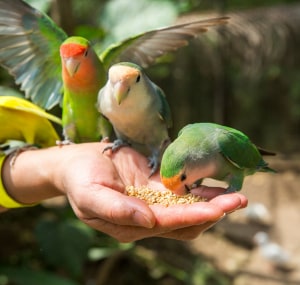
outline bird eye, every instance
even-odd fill
[[[138,75],[138,77],[136,78],[136,82],[137,84],[140,80],[140,75]]]
[[[84,54],[85,58],[88,54],[88,50],[87,48]]]
[[[181,174],[180,179],[182,181],[183,181],[187,178],[186,174],[182,173],[184,174]]]

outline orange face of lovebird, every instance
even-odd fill
[[[67,42],[61,45],[60,52],[61,57],[62,61],[62,74],[64,83],[69,89],[73,89],[75,91],[79,88],[100,88],[99,83],[101,83],[101,75],[104,80],[104,76],[98,73],[103,69],[96,64],[100,65],[101,63],[91,46],[78,43]]]
[[[161,180],[165,187],[170,190],[174,193],[178,195],[184,195],[188,193],[189,191],[185,186],[183,182],[184,175],[182,174],[178,174],[172,177],[162,177],[161,175]]]
[[[88,46],[84,46],[76,43],[66,43],[61,46],[60,51],[61,56],[63,63],[64,71],[67,72],[70,77],[73,77],[79,69],[81,63],[84,62],[84,58],[88,57],[87,56],[89,47]]]

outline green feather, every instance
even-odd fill
[[[85,116],[87,111],[95,114],[98,110],[93,109],[96,102],[96,94],[104,83],[107,70],[114,62],[129,61],[144,67],[148,66],[165,53],[174,51],[180,47],[184,46],[198,34],[206,32],[207,28],[227,23],[228,17],[221,17],[181,24],[151,31],[134,36],[111,46],[100,55],[96,56],[100,71],[95,83],[90,83],[86,90],[76,92],[77,84],[66,86],[66,82],[62,82],[62,71],[60,55],[60,47],[62,43],[76,42],[88,46],[88,40],[77,37],[68,38],[67,34],[55,24],[53,20],[43,13],[35,9],[21,0],[0,0],[0,64],[10,72],[15,78],[16,83],[21,85],[21,89],[25,91],[25,96],[44,109],[50,109],[59,103],[63,102],[63,116],[64,128],[71,129],[70,133],[76,134],[76,128],[82,131],[86,129],[95,130],[95,127],[83,126],[82,118],[94,119],[95,115]],[[158,114],[171,126],[171,119],[163,97],[162,104]],[[82,95],[87,95],[85,100],[90,100],[89,104],[85,105],[82,100],[78,98]],[[84,140],[95,140],[95,135],[87,136]],[[98,113],[99,120],[104,120],[102,116]],[[106,122],[98,124],[102,126],[109,124]],[[79,111],[85,106],[87,110]],[[96,66],[94,72],[98,71]],[[96,86],[97,90],[92,88]]]
[[[265,172],[274,172],[263,159],[259,151],[246,135],[236,129],[212,123],[194,123],[186,126],[180,130],[177,138],[168,146],[163,155],[161,165],[161,176],[167,178],[174,176],[185,169],[189,169],[189,171],[199,171],[199,173],[210,173],[208,177],[228,182],[229,186],[227,192],[237,191],[241,189],[243,182],[244,176],[253,174],[258,171]],[[206,178],[200,176],[199,179]]]
[[[1,29],[0,36],[0,64],[10,72],[15,78],[17,84],[21,84],[21,90],[24,90],[27,98],[31,98],[34,102],[43,108],[49,109],[61,101],[62,86],[61,75],[61,67],[59,53],[59,46],[68,36],[46,15],[34,9],[27,4],[21,1],[1,1],[0,3],[0,25]]]
[[[62,44],[76,43],[77,44],[87,47],[90,43],[88,40],[82,37],[78,36],[74,36],[67,38]]]
[[[21,85],[21,90],[25,91],[26,97],[31,99],[42,108],[50,109],[62,101],[63,87],[63,83],[61,77],[61,65],[59,53],[59,47],[67,38],[67,34],[55,24],[55,22],[45,14],[32,7],[28,4],[21,0],[0,0],[0,64],[10,72],[15,78],[16,83]],[[168,52],[172,52],[181,47],[186,45],[187,41],[204,32],[210,27],[225,24],[229,17],[219,17],[210,19],[197,21],[154,30],[136,35],[118,43],[112,45],[101,53],[99,57],[106,71],[114,62],[128,61],[136,63],[144,68],[153,63],[155,59]]]

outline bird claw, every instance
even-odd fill
[[[109,137],[107,136],[105,137],[104,137],[99,141],[105,143],[109,143],[110,141]]]
[[[150,169],[151,167],[151,169],[150,173],[149,178],[156,173],[159,167],[160,163],[156,156],[152,156],[154,157],[149,157],[149,161],[148,165]]]
[[[234,193],[238,190],[234,187],[230,186],[226,189],[226,191],[222,193],[224,194]]]
[[[56,143],[57,146],[62,147],[62,146],[74,144],[71,140],[67,139],[63,139],[65,140],[57,140]]]
[[[115,152],[122,147],[126,146],[130,146],[131,145],[127,142],[120,139],[118,139],[114,141],[113,144],[104,148],[102,153],[106,152],[108,150],[112,150],[110,151]]]

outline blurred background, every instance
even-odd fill
[[[172,138],[176,137],[179,130],[188,123],[201,122],[216,122],[236,128],[247,134],[257,145],[276,152],[276,157],[266,158],[271,167],[278,170],[278,174],[260,174],[247,178],[242,192],[249,198],[249,211],[243,210],[233,214],[193,242],[181,242],[154,238],[129,244],[121,244],[112,239],[85,226],[76,218],[68,205],[63,202],[56,204],[45,204],[29,209],[20,209],[0,214],[0,285],[15,284],[19,285],[52,284],[62,285],[83,284],[91,285],[110,284],[209,284],[232,284],[236,285],[259,284],[300,284],[300,232],[297,228],[300,221],[299,207],[300,203],[300,51],[300,2],[290,0],[233,1],[226,0],[86,0],[33,0],[27,2],[50,15],[69,35],[79,35],[88,38],[99,52],[110,44],[141,32],[177,23],[222,15],[230,16],[230,22],[225,26],[214,29],[191,41],[189,45],[174,53],[158,59],[157,63],[146,70],[148,76],[164,90],[172,110],[174,125],[170,132]],[[268,259],[267,243],[259,246],[252,241],[258,231],[266,232],[272,240],[290,254],[284,262],[276,262],[274,257]],[[18,89],[12,77],[4,69],[0,69],[0,85]],[[53,113],[59,113],[60,109],[54,109]],[[262,211],[255,208],[258,203]]]

